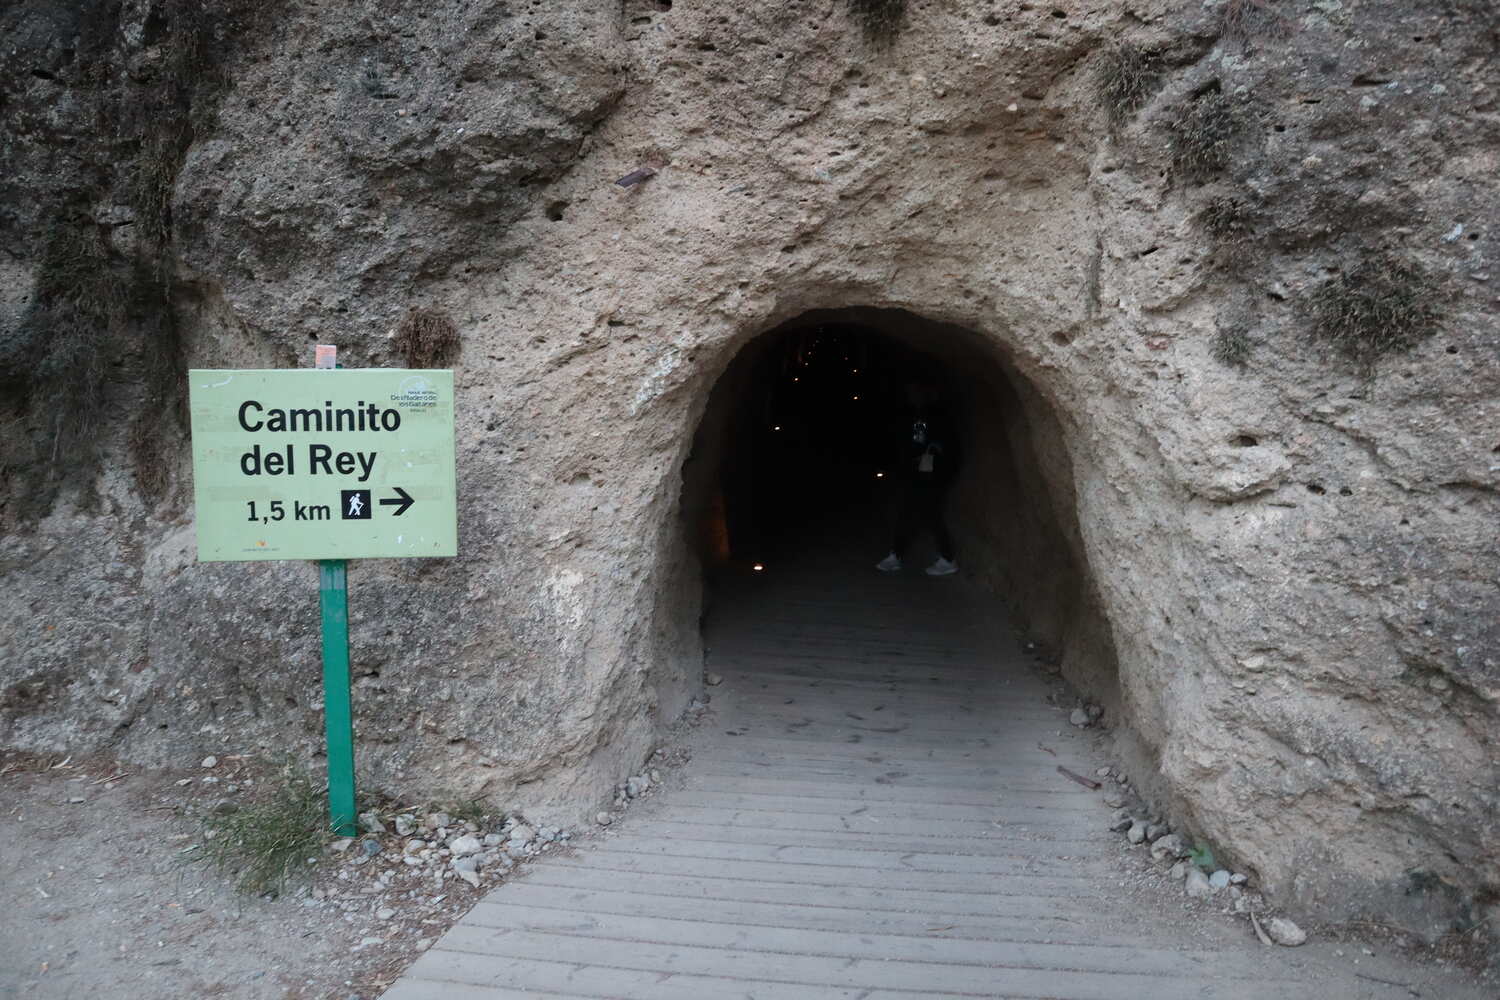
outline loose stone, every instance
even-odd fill
[[[1209,878],[1209,882],[1212,888],[1216,890],[1220,890],[1229,887],[1231,880],[1231,873],[1225,870],[1221,869],[1215,871]]]
[[[1137,845],[1143,842],[1145,838],[1146,825],[1141,820],[1132,820],[1126,835],[1128,840],[1131,844]]]
[[[1071,713],[1069,717],[1069,721],[1073,726],[1081,728],[1087,727],[1091,722],[1088,712],[1082,708],[1076,708]]]
[[[598,825],[607,827],[612,824],[613,819],[612,815],[608,812],[601,811],[596,815],[595,819]]]
[[[1179,834],[1168,834],[1157,839],[1151,846],[1151,854],[1154,860],[1161,861],[1166,861],[1184,856],[1186,852]]]
[[[481,842],[472,835],[464,834],[453,839],[449,845],[449,849],[455,857],[463,857],[478,853],[482,847]]]
[[[1308,936],[1296,923],[1286,917],[1274,917],[1265,923],[1265,928],[1268,935],[1276,944],[1288,947],[1296,947],[1306,942]]]
[[[1189,897],[1199,899],[1207,899],[1212,896],[1213,892],[1208,879],[1201,870],[1195,867],[1191,867],[1185,879],[1184,890]]]

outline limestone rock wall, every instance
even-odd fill
[[[1500,326],[1497,322],[1497,19],[1489,3],[1108,3],[916,2],[889,48],[867,46],[839,2],[743,4],[436,2],[368,7],[295,4],[224,58],[230,84],[193,135],[172,189],[173,302],[192,366],[299,365],[313,342],[338,342],[346,365],[397,364],[389,333],[413,305],[445,309],[459,326],[460,558],[356,565],[351,582],[360,760],[374,782],[403,790],[485,793],[549,819],[577,819],[641,758],[698,684],[697,570],[679,509],[683,464],[716,377],[754,336],[813,308],[891,308],[970,331],[1016,381],[1042,469],[1069,512],[1119,667],[1100,671],[1101,636],[1073,637],[1063,669],[1086,691],[1117,684],[1112,723],[1137,737],[1140,783],[1288,904],[1331,917],[1375,912],[1433,933],[1478,915],[1500,886],[1496,749],[1500,695]],[[196,566],[183,448],[164,456],[173,489],[148,499],[130,475],[123,431],[104,428],[100,466],[37,517],[15,515],[20,465],[8,466],[0,646],[2,741],[31,747],[100,747],[147,760],[225,746],[316,746],[320,729],[313,573],[309,566]],[[64,141],[82,163],[116,164],[87,185],[93,217],[128,230],[118,153],[75,114],[93,78],[28,63],[68,49],[78,30],[21,4],[3,153],[12,190],[46,193]],[[1309,336],[1317,289],[1383,254],[1420,264],[1443,319],[1440,333],[1365,370]],[[2,269],[7,321],[18,331],[38,304],[45,212],[4,216],[16,255]],[[1141,104],[1112,123],[1096,81],[1121,39],[1154,56]],[[1234,113],[1220,161],[1196,170],[1182,150],[1182,110],[1217,94]],[[127,4],[110,26],[113,66],[149,54],[149,9]],[[2,414],[7,434],[36,434],[45,403],[17,388]],[[126,342],[104,386],[118,407],[139,406]],[[1251,348],[1243,366],[1214,357],[1229,333]],[[8,353],[7,385],[25,387],[25,350]],[[657,175],[628,189],[612,182],[647,164]]]

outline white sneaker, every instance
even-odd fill
[[[942,576],[954,574],[958,571],[957,565],[945,558],[939,557],[934,563],[925,570],[926,574],[932,576]]]
[[[880,571],[888,573],[901,571],[902,567],[902,563],[899,557],[893,551],[878,563],[875,568]]]

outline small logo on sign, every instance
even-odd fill
[[[370,519],[372,515],[371,510],[371,492],[367,490],[343,490],[341,514],[343,519]]]
[[[438,399],[437,389],[428,377],[420,375],[411,375],[402,380],[397,393],[393,394],[390,398],[399,408],[427,408],[436,406]]]

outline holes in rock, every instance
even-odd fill
[[[565,200],[556,200],[551,202],[546,206],[545,213],[546,217],[551,221],[563,221],[565,211],[569,206],[569,202]]]
[[[1314,483],[1309,483],[1305,485],[1308,492],[1320,496],[1325,495],[1327,491],[1324,486]]]
[[[1342,496],[1352,496],[1354,492],[1351,488],[1346,486],[1340,488],[1338,492]]]
[[[1455,355],[1459,353],[1459,349],[1455,346],[1451,345],[1446,348],[1446,353],[1451,355]]]
[[[1255,447],[1259,445],[1258,439],[1252,435],[1243,433],[1232,437],[1230,442],[1234,447],[1243,448]]]
[[[1384,86],[1390,82],[1389,78],[1380,77],[1364,74],[1358,74],[1352,81],[1352,87],[1361,88]]]

